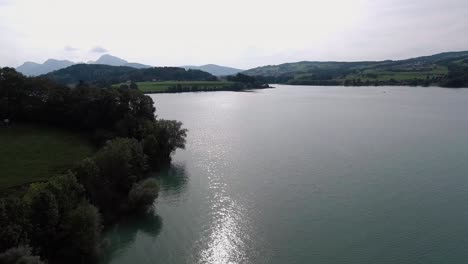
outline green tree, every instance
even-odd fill
[[[72,262],[87,263],[95,261],[99,254],[99,250],[98,245],[100,241],[100,236],[102,228],[101,218],[97,208],[87,202],[82,202],[73,210],[68,214],[65,223],[64,232],[66,235],[65,240],[68,242],[61,252],[63,259],[75,260]]]
[[[187,129],[182,128],[182,123],[177,121],[169,120],[159,119],[153,122],[147,122],[142,133],[144,135],[143,146],[146,155],[148,155],[152,167],[156,169],[165,164],[169,163],[171,160],[170,155],[178,148],[185,148]]]
[[[133,186],[129,193],[129,210],[140,211],[144,211],[148,209],[153,203],[156,198],[157,198],[159,190],[159,185],[157,181],[153,178],[149,178],[141,181],[133,185]]]
[[[94,161],[99,171],[93,181],[92,188],[96,188],[98,193],[96,195],[92,195],[93,201],[100,209],[106,221],[111,221],[118,216],[118,214],[125,210],[126,202],[128,198],[128,194],[133,184],[142,179],[144,174],[148,169],[146,158],[141,145],[136,139],[118,138],[108,142],[94,157]]]
[[[58,207],[60,215],[64,216],[65,215],[76,207],[83,199],[84,193],[84,189],[82,185],[78,181],[73,173],[69,172],[62,175],[55,176],[50,179],[47,184],[47,189],[51,191],[58,202]]]
[[[30,236],[32,247],[40,249],[40,254],[46,257],[53,253],[50,247],[55,242],[56,234],[58,230],[60,217],[59,212],[59,206],[54,194],[48,189],[46,183],[33,183],[24,197],[29,207],[29,219],[31,226]]]
[[[130,89],[137,90],[138,88],[138,86],[135,82],[131,81],[130,86],[129,85]]]
[[[90,200],[93,204],[97,204],[97,202],[100,198],[99,197],[104,193],[102,187],[109,183],[105,179],[100,176],[100,171],[93,158],[87,158],[77,163],[73,170],[79,182],[84,186],[86,198]]]
[[[0,253],[0,264],[42,264],[45,262],[42,262],[39,256],[36,256],[32,255],[32,251],[31,247],[27,246],[18,246],[20,247],[11,248],[2,253]]]
[[[133,184],[139,180],[140,180],[144,172],[148,169],[146,161],[146,157],[139,142],[135,139],[123,138],[118,138],[108,142],[102,149],[100,149],[95,156],[95,161],[102,175],[109,180],[111,184],[116,190],[127,193]]]
[[[161,162],[163,158],[161,156],[160,144],[155,136],[155,135],[150,134],[145,137],[142,142],[143,148],[144,153],[147,155],[148,159],[148,163],[153,169],[157,169],[158,168],[162,165]]]
[[[28,236],[29,221],[27,213],[27,208],[25,203],[21,200],[17,198],[9,197],[11,198],[4,198],[0,199],[0,252],[1,252],[9,248],[16,247],[22,244],[27,242]]]

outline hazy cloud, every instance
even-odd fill
[[[96,53],[104,53],[108,52],[108,50],[100,46],[97,46],[93,48],[89,51],[91,52]]]
[[[212,63],[244,68],[302,60],[316,61],[339,60],[344,61],[398,59],[432,54],[440,52],[468,49],[468,0],[462,0],[250,0],[225,1],[213,0],[192,1],[142,0],[125,1],[115,0],[70,0],[66,1],[48,0],[0,0],[0,60],[1,64],[15,66],[24,61],[43,61],[49,58],[58,58],[82,61],[95,60],[98,56],[111,50],[113,54],[127,60],[152,65],[199,65]],[[95,48],[69,52],[64,50],[65,45]],[[165,10],[156,15],[154,10]],[[108,13],[109,6],[112,6],[112,14]],[[109,16],[127,18],[119,20]]]
[[[80,50],[77,48],[75,48],[71,46],[68,45],[64,47],[64,50],[67,52],[72,52]]]
[[[0,6],[5,5],[6,5],[10,4],[11,0],[0,0]]]

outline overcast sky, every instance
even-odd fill
[[[446,51],[468,50],[468,0],[282,0],[135,0],[128,1],[110,0],[0,0],[0,66],[17,66],[26,61],[42,62],[49,58],[66,59],[77,61],[94,60],[106,52],[130,61],[156,65],[198,65],[212,63],[226,65],[245,69],[263,65],[306,60],[370,60],[399,59],[431,54]]]

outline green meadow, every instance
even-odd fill
[[[392,79],[399,81],[404,81],[418,79],[426,79],[427,77],[431,78],[436,77],[442,77],[448,74],[448,68],[445,66],[438,66],[433,69],[424,71],[425,70],[419,71],[391,71],[385,70],[369,69],[365,70],[358,74],[351,74],[345,77],[348,79],[356,79],[360,78],[363,81],[369,80],[370,81],[388,81]]]
[[[142,92],[147,93],[169,92],[170,88],[174,88],[179,87],[185,89],[187,88],[190,89],[194,88],[196,90],[209,90],[211,91],[222,90],[232,85],[234,82],[224,81],[163,81],[161,82],[138,82],[136,83],[138,87]],[[112,87],[118,87],[122,84],[117,84]]]
[[[36,125],[14,124],[10,128],[0,127],[0,190],[32,182],[44,180],[56,173],[63,171],[77,161],[91,155],[94,150],[90,143],[81,135],[59,129]]]

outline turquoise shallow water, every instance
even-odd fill
[[[161,174],[162,191],[155,203],[155,212],[119,224],[106,235],[111,244],[109,263],[351,263],[464,263],[468,258],[468,131],[468,90],[406,87],[317,87],[277,85],[277,88],[250,92],[217,92],[151,95],[156,103],[158,117],[181,120],[189,131],[186,150],[179,150],[174,157],[172,167]]]

